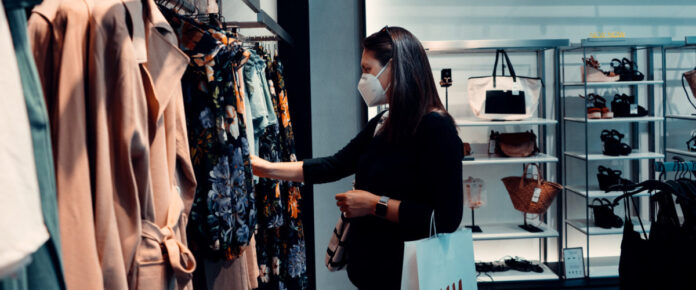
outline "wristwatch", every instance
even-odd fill
[[[381,196],[377,204],[376,203],[375,215],[379,217],[385,217],[387,213],[388,203],[390,199],[389,197],[385,196]]]

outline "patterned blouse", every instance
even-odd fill
[[[198,182],[188,228],[188,235],[191,247],[197,254],[202,254],[213,260],[231,260],[239,256],[244,247],[250,242],[252,232],[256,226],[256,207],[248,144],[243,114],[245,113],[244,100],[240,96],[233,73],[237,69],[242,56],[240,48],[229,44],[228,36],[224,33],[163,10],[164,14],[176,32],[179,39],[180,48],[192,59],[182,80],[190,147],[196,178]]]

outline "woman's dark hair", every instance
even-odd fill
[[[418,39],[406,29],[399,27],[386,27],[364,39],[362,45],[365,50],[372,52],[381,65],[385,66],[391,58],[392,68],[391,93],[388,101],[390,110],[388,117],[382,129],[388,140],[394,143],[398,143],[403,140],[414,135],[423,117],[432,111],[439,111],[454,123],[453,119],[446,111],[439,97],[430,65],[425,50]]]

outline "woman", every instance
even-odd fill
[[[460,223],[463,209],[462,192],[462,167],[463,147],[452,118],[445,110],[439,98],[425,50],[417,39],[408,31],[399,27],[386,27],[364,40],[361,64],[363,75],[357,87],[368,106],[389,104],[389,110],[379,114],[346,146],[333,156],[296,162],[271,163],[252,156],[253,173],[261,177],[289,180],[312,184],[331,182],[355,174],[355,190],[336,194],[337,206],[351,221],[351,238],[345,248],[349,256],[347,269],[350,280],[360,289],[399,289],[401,279],[404,242],[428,237],[431,215],[435,211],[437,231],[442,232],[454,232]]]

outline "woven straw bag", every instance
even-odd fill
[[[532,214],[541,214],[545,212],[551,204],[557,194],[563,188],[559,184],[543,180],[542,174],[538,164],[527,164],[524,170],[522,177],[506,177],[502,179],[512,201],[514,208],[522,212]],[[527,178],[527,173],[530,166],[536,166],[538,173],[538,179]]]

